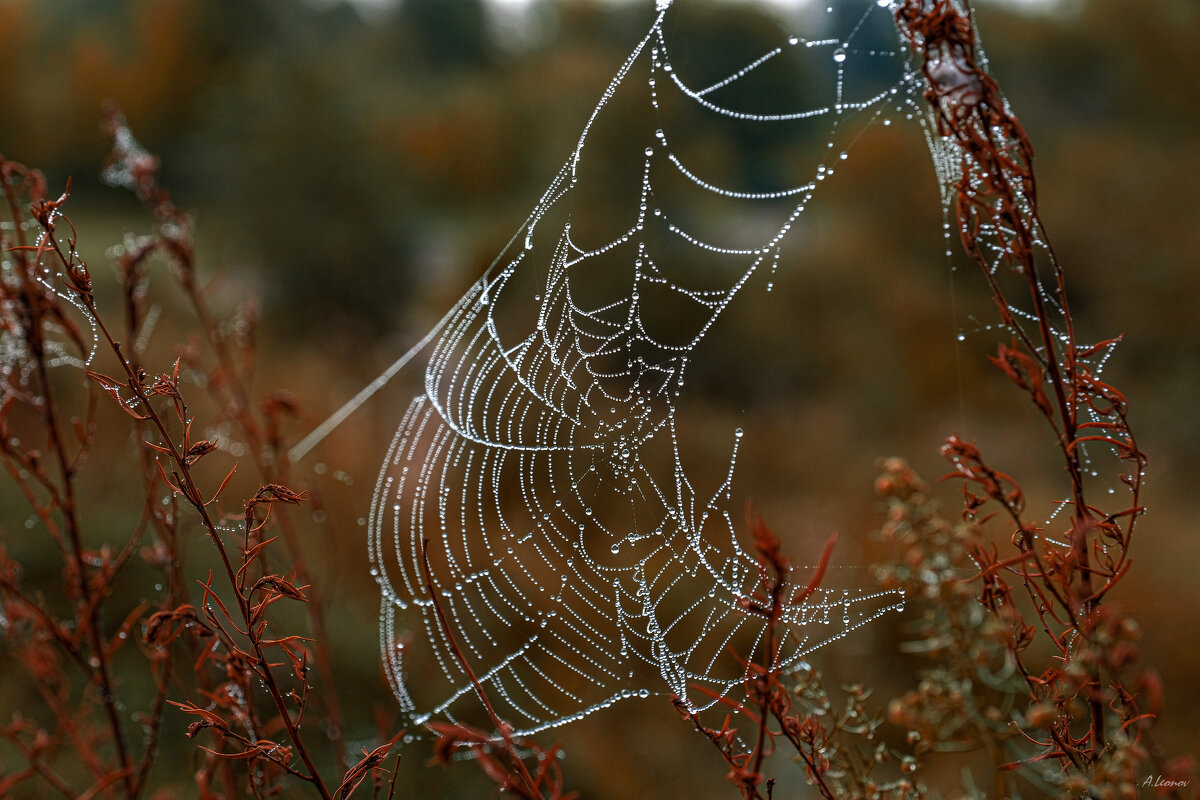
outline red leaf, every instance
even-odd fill
[[[121,396],[121,391],[126,385],[102,374],[87,370],[87,375],[98,383],[105,392],[109,394],[126,413],[135,419],[141,421],[149,419],[149,415],[137,413]]]
[[[393,739],[369,752],[363,750],[364,758],[347,770],[342,782],[334,793],[339,800],[347,800],[367,776],[371,770],[384,760],[390,750],[403,732],[396,735]]]

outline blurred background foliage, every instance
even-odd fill
[[[148,228],[136,201],[97,177],[108,146],[98,124],[105,101],[118,102],[141,141],[164,161],[163,184],[197,217],[202,267],[225,309],[255,297],[261,307],[259,390],[289,389],[305,408],[296,436],[324,418],[422,335],[501,250],[569,151],[602,89],[647,25],[653,4],[550,0],[511,7],[474,0],[405,0],[396,7],[310,0],[0,0],[0,151],[46,172],[53,188],[73,179],[71,214],[95,273],[124,233]],[[1035,144],[1044,218],[1065,264],[1083,339],[1127,335],[1106,375],[1132,399],[1133,422],[1151,459],[1147,517],[1130,577],[1116,594],[1143,624],[1146,657],[1164,676],[1168,702],[1158,733],[1172,751],[1196,754],[1200,677],[1200,527],[1190,500],[1200,479],[1200,313],[1200,56],[1200,8],[1191,0],[1076,0],[1048,10],[996,1],[977,7],[981,34],[995,74]],[[787,247],[772,292],[737,310],[688,379],[720,460],[728,430],[739,424],[771,448],[739,461],[738,485],[798,557],[841,530],[844,563],[865,565],[881,555],[868,534],[880,521],[870,487],[878,455],[904,454],[928,477],[943,473],[936,446],[953,431],[974,439],[1037,494],[1042,433],[982,356],[995,348],[982,288],[967,269],[948,270],[931,165],[919,136],[912,130],[889,137],[867,136],[814,204],[804,245]],[[420,373],[412,369],[300,467],[321,499],[312,559],[327,575],[337,672],[347,690],[352,740],[370,741],[375,713],[395,713],[377,664],[374,587],[366,578],[363,518],[377,464]],[[562,731],[569,781],[590,797],[733,795],[718,783],[723,770],[665,703],[618,709]],[[676,0],[697,8],[689,35],[708,53],[735,61],[774,46],[781,28],[771,7],[715,0]],[[817,658],[831,681],[876,683],[883,694],[904,686],[906,663],[894,650],[903,628],[884,621]],[[787,142],[747,143],[718,135],[708,145],[713,163],[748,180],[786,160]],[[414,786],[440,792],[467,775],[426,775],[416,752],[406,760]],[[156,335],[166,346],[187,327],[167,314]],[[4,512],[0,537],[15,538],[24,521]],[[0,689],[5,718],[21,701]]]

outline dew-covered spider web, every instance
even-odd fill
[[[743,689],[746,661],[762,661],[767,620],[747,610],[745,600],[763,587],[757,557],[741,532],[745,488],[735,485],[739,451],[756,444],[737,427],[722,432],[726,457],[720,469],[692,464],[687,444],[696,434],[679,422],[690,370],[726,309],[769,290],[782,253],[861,134],[873,125],[926,124],[920,73],[910,64],[887,1],[863,0],[804,6],[765,52],[708,52],[672,27],[687,0],[658,0],[653,23],[603,92],[570,155],[506,250],[456,304],[430,338],[423,391],[406,410],[379,474],[369,525],[372,572],[381,587],[381,647],[393,690],[412,723],[469,716],[480,707],[464,659],[501,717],[522,734],[575,720],[624,698],[676,694],[697,711]],[[902,606],[901,596],[869,590],[823,589],[786,608],[775,666],[785,672],[800,669],[807,654]],[[753,146],[799,147],[808,157],[746,178],[705,149],[705,136],[717,129]],[[811,575],[799,566],[790,582],[803,588]]]

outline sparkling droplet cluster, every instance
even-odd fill
[[[369,527],[373,575],[381,588],[381,647],[394,692],[415,725],[432,717],[458,719],[477,703],[470,682],[437,620],[439,608],[493,703],[517,732],[530,733],[582,717],[623,699],[675,693],[699,710],[742,688],[745,670],[728,652],[758,659],[766,621],[746,611],[745,600],[760,587],[757,560],[737,539],[733,482],[738,453],[753,437],[739,428],[727,434],[728,464],[722,473],[705,475],[686,464],[680,445],[689,435],[677,413],[689,363],[723,311],[751,285],[770,290],[781,249],[833,167],[818,162],[807,181],[765,190],[723,186],[708,165],[688,163],[689,128],[671,128],[661,104],[686,102],[708,118],[761,127],[804,120],[825,126],[830,162],[841,164],[862,129],[897,115],[919,118],[920,77],[899,53],[857,47],[856,37],[869,21],[891,27],[886,1],[846,0],[858,12],[841,38],[793,36],[719,81],[697,89],[671,57],[663,21],[678,10],[659,0],[657,19],[603,93],[570,156],[532,212],[517,241],[458,302],[430,350],[423,393],[412,401],[399,426],[378,477]],[[640,93],[645,97],[645,131],[628,130],[640,168],[626,228],[605,240],[586,244],[578,229],[576,201],[588,138],[618,93]],[[777,655],[781,669],[799,669],[807,653],[900,606],[898,595],[821,590],[786,612],[787,643]],[[739,89],[748,78],[786,62],[788,51],[828,56],[828,105],[763,113],[739,106]],[[678,210],[664,184],[670,180],[699,196],[739,204],[746,216],[774,220],[758,241],[732,243]],[[538,278],[529,328],[514,336],[498,310],[530,274]],[[718,260],[724,285],[699,284],[673,254],[680,248]],[[685,304],[693,313],[691,328],[670,338],[654,332],[656,316],[667,301]],[[596,300],[587,280],[618,263],[628,280],[623,296]],[[890,87],[859,98],[851,70],[862,63],[895,73]],[[422,543],[427,542],[432,595],[424,582]]]

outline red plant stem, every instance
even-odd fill
[[[38,758],[34,752],[27,748],[15,737],[8,737],[10,742],[33,771],[44,779],[51,786],[70,800],[77,800],[76,792],[55,772]]]
[[[964,247],[981,268],[1003,320],[1040,364],[1052,386],[1057,409],[1042,408],[1064,454],[1074,505],[1067,558],[1073,573],[1062,581],[1065,597],[1057,591],[1039,557],[1040,574],[1033,577],[1025,566],[1021,578],[1029,588],[1036,581],[1046,586],[1066,609],[1074,630],[1089,638],[1097,607],[1120,573],[1114,569],[1101,590],[1093,591],[1089,533],[1095,526],[1092,508],[1086,503],[1080,462],[1078,408],[1082,397],[1103,396],[1081,378],[1072,314],[1067,301],[1065,276],[1038,216],[1032,149],[1020,123],[1008,112],[994,81],[977,66],[969,0],[961,0],[963,12],[950,0],[937,0],[928,8],[923,0],[907,0],[896,12],[896,21],[916,52],[923,57],[922,70],[927,82],[926,96],[937,116],[939,134],[954,137],[961,152],[961,177],[957,185],[957,210]],[[986,230],[995,236],[1005,261],[1023,276],[1031,298],[1040,347],[1014,320],[1009,303],[978,242]],[[1088,739],[1066,742],[1059,750],[1072,758],[1083,741],[1092,741],[1088,760],[1096,760],[1105,744],[1104,707],[1100,700],[1098,667],[1089,667],[1091,725]],[[1049,257],[1065,329],[1062,338],[1053,331],[1034,256],[1038,235]],[[1135,499],[1119,561],[1125,560],[1137,507],[1143,456],[1136,450],[1131,456],[1139,471],[1128,480]],[[1132,439],[1123,411],[1118,417],[1132,447]],[[1017,510],[1004,503],[1024,532]],[[935,75],[930,62],[937,60],[940,75]],[[1022,183],[1020,191],[1009,179],[1013,176]],[[1026,549],[1036,553],[1033,543],[1026,538]],[[982,196],[975,187],[985,187]]]
[[[778,624],[782,614],[782,597],[786,584],[786,578],[779,569],[779,565],[774,565],[777,570],[770,589],[770,615],[766,630],[766,637],[763,649],[763,674],[757,679],[763,684],[760,688],[761,695],[756,699],[760,709],[760,719],[755,743],[753,774],[756,780],[761,776],[761,767],[766,754],[765,749],[769,716],[770,693],[776,686],[778,677],[776,636]]]
[[[57,489],[52,482],[48,485],[36,469],[31,469],[31,464],[27,454],[14,448],[11,444],[8,436],[0,435],[0,450],[6,457],[4,461],[5,468],[13,479],[28,504],[49,534],[65,563],[70,559],[66,543],[52,514],[52,506],[45,506],[38,499],[33,490],[17,465],[24,468],[30,475],[35,475],[51,494],[51,505],[55,502]],[[6,433],[6,429],[1,429],[0,434]]]
[[[66,444],[60,433],[55,399],[45,362],[44,352],[42,307],[35,295],[33,271],[35,267],[28,258],[21,258],[25,272],[22,283],[29,296],[26,301],[31,324],[25,332],[42,391],[42,411],[49,440],[49,448],[54,455],[61,477],[61,489],[57,501],[63,515],[65,532],[73,563],[69,572],[75,583],[77,613],[83,617],[79,620],[86,628],[92,655],[87,665],[100,686],[101,700],[112,736],[127,795],[132,800],[137,797],[139,791],[115,702],[112,680],[109,671],[109,658],[103,642],[99,609],[101,597],[93,598],[80,532],[75,490],[75,471],[67,459]],[[106,584],[96,587],[95,593],[102,596],[107,588]],[[45,232],[53,243],[53,230]],[[55,241],[55,251],[62,257]],[[7,192],[12,191],[5,182]]]
[[[1100,600],[1092,591],[1087,512],[1082,475],[1077,448],[1073,446],[1078,434],[1075,410],[1067,395],[1068,380],[1073,388],[1077,378],[1075,367],[1076,347],[1072,330],[1068,329],[1063,358],[1068,367],[1069,376],[1062,375],[1056,339],[1051,327],[1032,252],[1027,242],[1032,239],[1032,232],[1022,228],[1021,251],[1005,250],[1018,260],[1020,269],[1026,279],[1041,340],[1043,365],[1047,370],[1055,395],[1062,427],[1059,433],[1059,445],[1065,457],[1074,503],[1074,510],[1070,536],[1070,557],[1078,566],[1079,589],[1073,592],[1067,586],[1068,596],[1060,599],[1073,619],[1078,615],[1086,626]],[[1097,748],[1105,741],[1104,709],[1099,699],[1095,695],[1090,700],[1092,739]],[[993,160],[990,173],[993,186],[1006,204],[1013,204],[1015,193],[1002,167]],[[1065,278],[1057,260],[1052,258],[1063,314],[1067,319],[1071,319],[1065,296]],[[1032,155],[1022,141],[1021,154],[1028,170],[1028,181],[1033,184]],[[1089,670],[1089,680],[1094,686],[1100,683],[1095,667]],[[990,274],[987,263],[976,253],[976,260],[986,273]],[[994,302],[1006,308],[1008,302],[1000,292]],[[1011,218],[1024,224],[1024,217],[1014,212]],[[1086,636],[1090,631],[1077,623],[1075,627]],[[992,217],[993,229],[1000,230],[1000,222]],[[988,139],[993,152],[996,144]],[[1036,354],[1038,350],[1030,345],[1030,351]],[[1067,753],[1074,748],[1061,748]],[[981,120],[980,124],[986,131],[987,127]]]
[[[500,718],[457,642],[450,625],[436,597],[428,556],[428,539],[422,539],[422,571],[426,590],[429,594],[436,615],[443,632],[457,661],[466,674],[497,731],[501,737],[530,797],[536,797],[540,795],[532,778],[516,750],[508,731],[508,727]]]
[[[292,519],[286,508],[279,508],[277,512],[280,528],[299,583],[307,586],[308,601],[304,605],[313,632],[314,650],[317,671],[322,683],[328,690],[320,695],[327,714],[328,731],[340,771],[346,772],[346,748],[343,730],[343,714],[332,670],[332,664],[327,645],[328,637],[322,603],[322,597],[310,575],[301,549]],[[259,461],[259,470],[269,482],[287,483],[286,467],[275,472],[268,469]],[[277,458],[283,456],[283,450],[275,448]]]
[[[396,756],[395,763],[389,783],[389,789],[387,797],[387,800],[393,800],[395,796],[395,792],[396,782],[399,771],[400,753],[398,752]]]
[[[137,785],[145,787],[156,758],[163,717],[175,665],[174,659],[168,656],[161,659],[154,676],[155,696],[145,723],[146,731],[143,754],[137,769]],[[178,548],[174,528],[158,527],[158,537],[167,549],[165,569],[167,589],[167,608],[174,608],[186,601],[186,592],[180,572]],[[153,507],[156,487],[159,479],[149,447],[142,443],[138,450],[145,496],[139,528],[158,521]],[[140,276],[136,271],[136,265],[148,252],[144,250],[132,266],[126,266],[123,286],[126,305],[126,331],[131,341],[137,333],[140,308],[135,294]],[[130,359],[130,365],[136,373],[141,367],[136,351]],[[194,659],[194,648],[189,646],[189,651]]]
[[[155,678],[156,693],[154,702],[148,718],[148,731],[146,737],[144,754],[137,772],[137,782],[139,786],[145,786],[150,770],[153,765],[157,752],[158,741],[161,730],[161,724],[173,668],[173,660],[168,657],[163,659],[163,665],[161,670]]]
[[[101,317],[91,294],[79,293],[80,298],[128,377],[128,384],[160,435],[176,467],[184,497],[200,516],[202,524],[217,549],[230,586],[237,589],[238,579],[225,547],[208,513],[203,497],[192,478],[189,466],[142,387],[141,379],[134,371],[123,353],[121,345],[113,337]],[[278,686],[251,620],[249,602],[242,592],[236,592],[242,618],[246,626],[245,631],[254,650],[259,672],[290,737],[309,774],[300,776],[312,783],[323,799],[330,796],[292,719],[281,691]]]
[[[231,351],[195,280],[193,251],[159,232],[158,241],[179,264],[179,279],[192,307],[216,354],[217,362],[223,371],[226,400],[248,441],[247,446],[255,465],[263,479],[269,483],[287,483],[285,453],[277,441],[270,441],[275,467],[265,459],[264,437],[251,410],[250,396]],[[313,630],[317,671],[327,691],[321,695],[328,716],[329,731],[339,768],[343,773],[347,767],[342,712],[327,646],[328,636],[321,596],[310,576],[290,515],[282,507],[279,511],[279,522],[285,543],[300,582],[309,586],[309,599],[304,608]],[[146,198],[146,206],[159,217],[164,213],[177,213],[160,188]]]
[[[109,766],[102,763],[85,733],[80,731],[81,723],[85,721],[77,709],[68,708],[58,693],[43,682],[39,682],[37,688],[48,708],[53,714],[61,729],[69,740],[85,766],[95,776],[102,776],[110,770]]]
[[[838,795],[834,793],[825,781],[819,765],[811,752],[812,744],[807,745],[803,742],[789,735],[784,727],[784,733],[808,768],[808,772],[816,782],[818,790],[826,800],[837,800]],[[776,719],[782,723],[782,720],[776,712]]]

